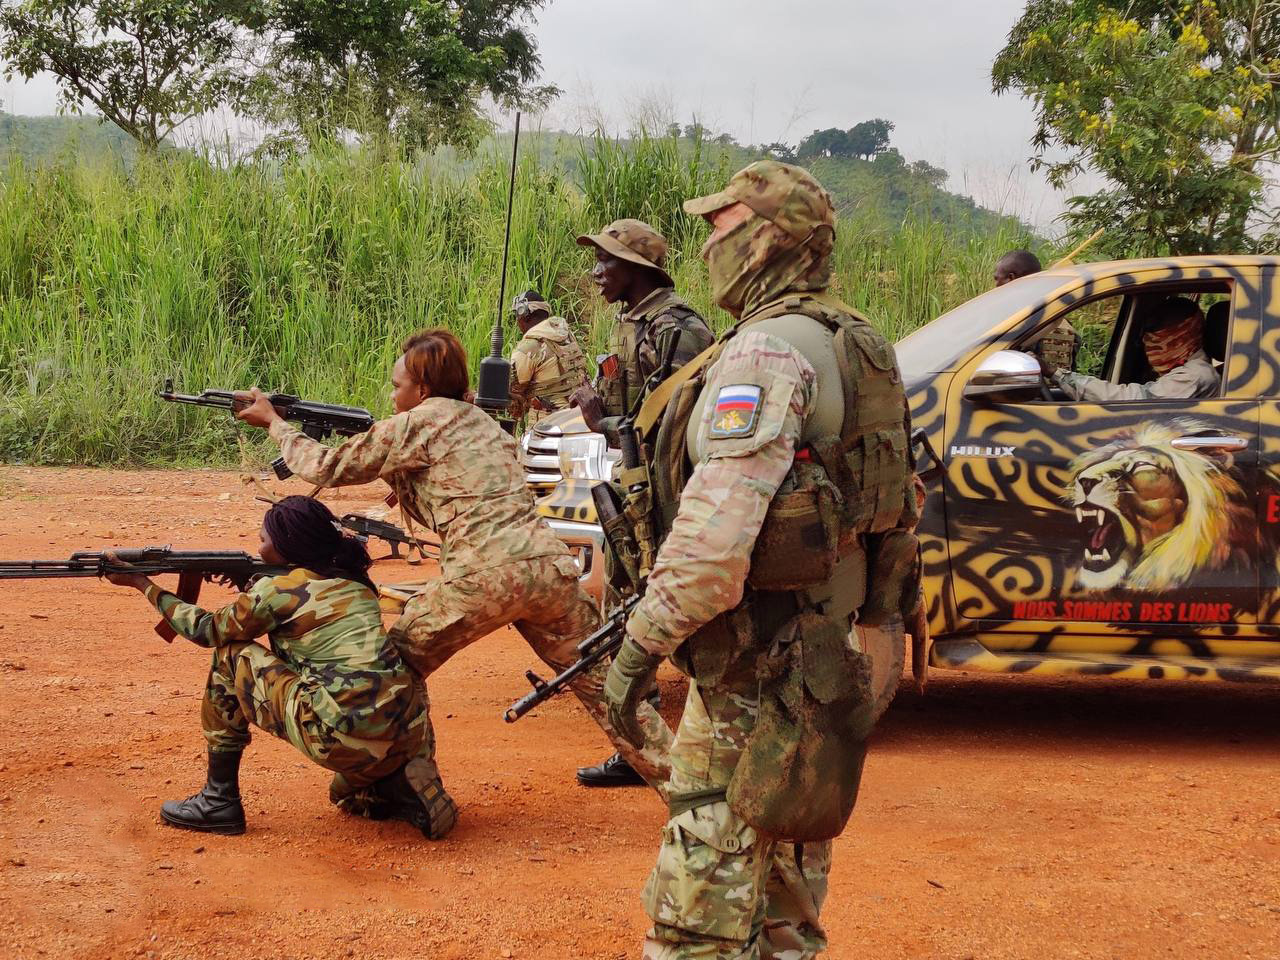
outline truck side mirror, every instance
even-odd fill
[[[963,391],[965,399],[982,400],[1023,400],[1039,396],[1042,386],[1042,377],[1039,362],[1032,356],[1024,352],[1012,350],[1000,350],[988,356],[971,376]]]

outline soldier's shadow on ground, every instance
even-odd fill
[[[1022,748],[1099,745],[1235,749],[1239,747],[1274,750],[1280,756],[1280,685],[1172,681],[1126,681],[1097,678],[1032,677],[934,671],[924,694],[917,693],[909,678],[905,678],[892,705],[879,724],[873,740],[879,747],[924,747],[945,740]]]

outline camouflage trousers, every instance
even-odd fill
[[[824,950],[827,940],[818,916],[826,894],[831,855],[830,842],[806,844],[779,843],[758,834],[720,799],[677,814],[665,824],[658,860],[645,886],[644,905],[653,923],[645,941],[645,960],[807,960]],[[757,705],[754,683],[736,689],[722,686],[702,687],[693,680],[672,749],[671,797],[726,789],[755,721]]]
[[[600,624],[596,606],[578,583],[578,569],[571,556],[557,555],[513,562],[450,580],[431,581],[406,603],[403,614],[389,632],[403,658],[425,679],[458,651],[506,625],[513,625],[541,660],[558,673],[578,659],[577,645]],[[661,792],[669,773],[668,754],[672,740],[672,731],[647,701],[638,711],[647,740],[639,750],[611,729],[603,701],[603,684],[609,668],[607,662],[580,676],[570,688],[620,752],[649,783]]]
[[[831,864],[831,843],[778,843],[762,837],[733,813],[725,801],[702,805],[671,818],[665,826],[658,861],[645,887],[645,907],[654,924],[647,937],[644,955],[649,960],[730,960],[808,960],[826,948],[826,937],[819,918]],[[693,681],[672,750],[670,793],[673,797],[727,788],[756,720],[758,705],[755,682],[750,680],[733,685],[701,687]],[[904,666],[904,630],[900,620],[880,626],[856,626],[852,638],[857,647],[872,657],[872,684],[877,720],[891,702]]]
[[[330,696],[322,687],[313,690],[308,682],[273,652],[255,643],[234,643],[215,649],[201,711],[201,722],[210,752],[241,752],[251,740],[250,723],[295,746],[304,756],[335,774],[330,786],[330,801],[354,812],[360,812],[360,805],[353,806],[354,797],[373,782],[392,773],[429,748],[430,729],[425,704],[418,691],[410,687],[412,702],[406,704],[403,698],[388,698],[380,707],[378,716],[363,716],[360,723],[339,729],[317,716],[315,701]]]

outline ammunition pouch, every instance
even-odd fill
[[[898,618],[905,622],[909,621],[918,606],[921,586],[921,561],[919,540],[913,532],[907,529],[900,528],[877,534],[866,535],[868,559],[868,594],[858,616],[860,623],[877,626]]]
[[[785,622],[775,635],[769,649],[758,661],[759,703],[757,719],[727,788],[726,798],[733,812],[760,833],[781,841],[804,842],[828,840],[839,835],[850,817],[857,797],[865,754],[865,740],[875,723],[875,703],[871,688],[871,659],[853,647],[847,630],[833,619],[808,608]]]
[[[754,589],[764,591],[794,591],[818,586],[830,581],[838,557],[840,493],[827,477],[827,472],[820,464],[797,460],[770,505],[752,554],[747,581]]]
[[[760,649],[756,617],[759,600],[755,598],[745,603],[712,619],[681,644],[671,656],[672,665],[704,686],[728,685],[736,686],[752,685]],[[794,612],[795,605],[788,607]]]

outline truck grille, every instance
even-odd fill
[[[559,459],[560,437],[541,433],[536,428],[526,432],[521,440],[520,463],[525,475],[527,485],[538,491],[547,491],[556,486],[562,478]]]

